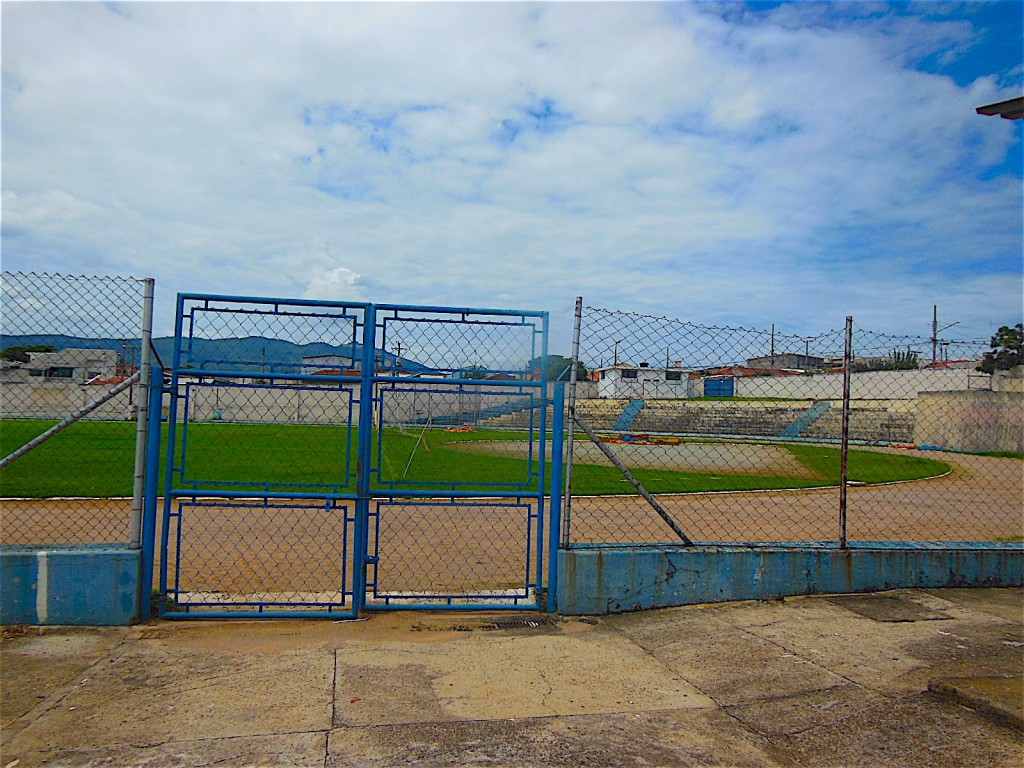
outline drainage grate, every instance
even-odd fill
[[[482,627],[485,629],[493,629],[497,630],[516,629],[537,628],[543,626],[550,626],[557,623],[550,619],[540,619],[538,620],[523,620],[496,622]]]
[[[473,625],[467,625],[461,624],[450,627],[451,631],[468,632],[479,630],[483,630],[487,631],[496,630],[529,629],[533,629],[548,626],[555,626],[558,622],[554,619],[535,619],[533,620],[519,620],[492,622]]]

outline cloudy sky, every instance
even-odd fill
[[[777,327],[784,333],[807,334],[841,326],[847,313],[863,328],[928,336],[934,303],[950,338],[988,338],[996,326],[1022,320],[1022,123],[975,115],[975,107],[1022,92],[1020,2],[726,4],[722,3],[358,3],[22,3],[2,5],[2,257],[4,270],[152,276],[158,280],[158,332],[168,330],[176,291],[550,310],[555,324],[553,351],[566,351],[575,296],[589,304],[711,324]]]

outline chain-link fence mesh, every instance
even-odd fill
[[[886,336],[858,330],[848,351],[845,328],[810,336],[787,335],[776,331],[706,326],[581,306],[578,361],[586,370],[575,390],[575,438],[571,445],[571,488],[562,540],[568,545],[694,542],[983,541],[1020,539],[1022,532],[1022,392],[1012,373],[991,376],[976,370],[989,344]],[[844,373],[849,360],[850,384],[844,441]],[[622,466],[654,497],[648,501],[632,484]],[[583,433],[587,427],[599,434],[601,447]],[[843,445],[849,446],[844,484]]]
[[[1021,540],[1024,528],[1024,392],[1010,371],[990,375],[977,370],[990,346],[985,342],[951,341],[877,333],[854,327],[850,425],[851,439],[866,444],[850,448],[851,484],[847,517],[850,541],[898,540],[971,541]]]
[[[0,278],[2,305],[0,333],[0,453],[6,458],[74,414],[82,415],[78,421],[0,469],[0,540],[5,544],[34,544],[121,543],[130,541],[136,444],[136,419],[140,403],[139,383],[128,384],[140,367],[144,281],[126,277],[95,277],[6,272]]]

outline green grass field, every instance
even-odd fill
[[[188,432],[188,465],[184,476],[199,490],[219,488],[238,490],[272,484],[271,490],[300,490],[299,484],[313,484],[339,492],[354,492],[356,432],[343,427],[294,425],[209,423],[191,425]],[[51,496],[112,497],[132,494],[135,427],[129,422],[80,422],[0,472],[0,496],[41,498]],[[378,489],[396,481],[404,488],[441,489],[454,480],[480,490],[518,483],[536,489],[536,462],[449,449],[449,444],[480,440],[523,440],[524,434],[487,430],[465,433],[437,431],[418,432],[386,429],[374,484]],[[820,487],[839,483],[840,457],[838,448],[805,444],[788,444],[784,446],[814,477],[762,476],[722,472],[704,473],[636,468],[633,473],[654,493]],[[850,480],[866,484],[927,478],[949,472],[949,465],[937,460],[852,449],[849,456]],[[577,463],[574,469],[574,491],[582,496],[632,492],[632,488],[614,467]],[[54,421],[0,421],[0,450],[5,456],[51,426]],[[226,479],[238,485],[224,485]]]

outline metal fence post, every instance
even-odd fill
[[[185,301],[184,294],[179,293],[177,297],[174,345],[171,360],[170,395],[167,424],[167,445],[166,449],[162,530],[160,549],[159,592],[164,596],[168,591],[168,562],[170,523],[173,507],[172,491],[174,487],[175,459],[177,432],[177,419],[179,395],[179,369],[182,352],[182,337]]]
[[[362,341],[360,395],[357,443],[358,447],[356,484],[357,490],[353,556],[353,610],[357,617],[366,606],[366,572],[368,556],[368,541],[370,506],[370,474],[373,446],[372,438],[376,366],[375,354],[376,332],[376,305],[368,304],[364,311],[364,323]]]
[[[550,527],[547,546],[549,555],[547,593],[547,609],[550,614],[557,610],[557,560],[561,531],[562,483],[563,443],[565,435],[564,411],[565,403],[565,383],[560,381],[555,383],[553,397],[553,420],[551,436],[552,443],[551,464],[551,481],[549,501],[550,517]]]
[[[130,543],[133,548],[141,546],[142,523],[147,465],[146,459],[149,424],[148,413],[150,405],[149,398],[150,379],[154,286],[155,282],[153,278],[144,278],[143,283],[143,304],[141,326],[141,342],[139,376],[139,393],[136,436],[132,514],[130,533]]]
[[[852,366],[853,356],[852,346],[853,324],[852,316],[846,316],[843,380],[842,421],[841,432],[841,466],[840,489],[839,518],[839,547],[845,549],[847,545],[848,476],[849,430],[851,403]]]
[[[538,590],[543,585],[545,546],[543,503],[544,492],[547,487],[546,437],[547,429],[547,408],[541,408],[539,412],[539,445],[541,453],[538,459],[538,487],[539,493],[537,523],[537,549],[535,582]],[[541,348],[540,385],[541,401],[547,400],[549,396],[549,383],[547,375],[549,319],[549,315],[546,311],[542,317],[542,337]],[[555,432],[552,428],[552,437]]]
[[[574,436],[576,409],[581,321],[583,301],[583,297],[576,297],[574,328],[571,354],[572,358],[569,389],[569,399],[567,425],[565,469],[565,481],[563,526],[562,541],[563,546],[567,548],[571,545],[571,522],[572,490],[574,451]]]
[[[162,368],[150,366],[151,379],[149,389],[148,417],[149,421],[146,463],[147,470],[145,480],[143,515],[141,537],[140,618],[144,620],[150,618],[152,612],[151,601],[154,579],[157,505],[158,499],[160,450],[162,442],[161,427],[162,420],[163,372]]]

